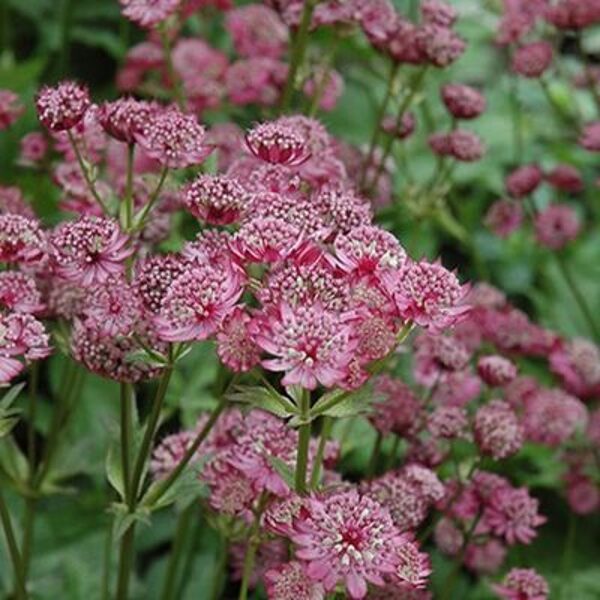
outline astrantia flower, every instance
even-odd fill
[[[64,81],[53,87],[45,87],[41,89],[36,98],[36,106],[39,118],[43,125],[50,130],[56,132],[70,129],[79,123],[91,104],[88,89],[72,81]]]
[[[288,67],[285,63],[264,56],[237,61],[228,68],[225,79],[226,88],[230,101],[236,105],[245,105],[255,103],[266,106],[273,106],[279,98],[287,77]]]
[[[32,208],[27,202],[23,195],[21,189],[15,186],[4,186],[0,185],[0,215],[9,214],[11,213],[32,219],[35,219],[35,214]]]
[[[553,250],[558,250],[562,248],[571,241],[577,238],[581,229],[581,223],[576,213],[570,206],[563,204],[552,204],[536,215],[534,224],[535,228],[536,240],[542,245]]]
[[[35,281],[32,277],[24,273],[17,271],[5,271],[0,273],[0,307],[8,311],[13,312],[35,314],[43,311],[45,307]]]
[[[502,487],[492,493],[483,515],[483,523],[493,534],[503,538],[510,546],[516,543],[529,544],[537,535],[536,528],[545,522],[546,518],[538,513],[539,501],[531,496],[526,488],[506,488]]]
[[[301,563],[296,561],[292,561],[281,565],[266,572],[264,576],[268,598],[271,600],[322,600],[325,596],[323,588],[321,584],[310,579],[306,572],[305,566]]]
[[[558,28],[569,30],[585,28],[600,22],[600,4],[595,0],[589,0],[583,3],[578,0],[562,0],[552,6],[548,7],[545,14],[547,20]]]
[[[19,164],[30,166],[40,162],[44,159],[48,150],[48,142],[44,134],[40,132],[32,132],[22,137],[20,144],[20,149]]]
[[[432,436],[438,438],[451,439],[465,437],[468,423],[466,412],[464,409],[454,406],[440,406],[428,417],[427,427]]]
[[[185,188],[184,201],[185,206],[191,214],[209,224],[216,225],[227,225],[237,221],[248,204],[248,194],[236,179],[222,175],[201,175]]]
[[[51,352],[48,335],[43,324],[30,314],[13,313],[6,315],[0,314],[0,383],[4,384],[9,382],[24,369],[24,364],[18,359],[20,358],[27,362],[46,358]]]
[[[508,404],[499,400],[494,400],[478,409],[475,418],[474,428],[476,441],[482,453],[489,455],[496,459],[503,459],[517,452],[523,443],[523,430],[518,421],[517,416]]]
[[[511,382],[517,375],[517,369],[513,362],[506,358],[499,355],[488,355],[480,358],[477,363],[477,370],[479,375],[488,386],[501,387]]]
[[[181,3],[181,0],[119,0],[122,7],[122,11],[123,15],[140,26],[148,29],[157,25],[176,12]]]
[[[399,124],[397,117],[393,115],[387,115],[382,121],[382,130],[388,134],[400,139],[405,139],[411,136],[416,127],[416,119],[413,112],[405,112]]]
[[[584,188],[584,182],[581,173],[577,168],[567,164],[559,164],[546,175],[546,181],[556,189],[559,190],[574,194],[580,193]]]
[[[485,97],[477,90],[469,86],[458,84],[447,84],[442,89],[442,98],[448,110],[452,116],[458,119],[472,119],[477,117],[484,112],[486,105]]]
[[[131,144],[135,141],[135,134],[141,131],[146,124],[147,120],[159,109],[158,105],[149,102],[141,101],[130,97],[128,98],[120,98],[111,102],[106,102],[100,105],[98,112],[98,118],[101,125],[108,134],[119,141]]]
[[[258,124],[246,134],[246,145],[255,156],[266,162],[291,166],[297,166],[306,161],[309,157],[306,141],[303,137],[300,130],[282,120]]]
[[[156,113],[146,120],[141,130],[135,133],[135,139],[149,156],[157,161],[164,167],[175,168],[184,168],[202,163],[212,151],[212,147],[206,145],[206,129],[199,124],[195,116],[183,113],[177,109],[171,108]]]
[[[333,228],[336,232],[343,232],[347,233],[354,228],[363,225],[370,224],[372,220],[372,209],[369,203],[364,200],[353,193],[334,186],[326,186],[319,190],[314,199],[315,205],[319,206],[321,212],[324,216],[325,222]]]
[[[549,588],[546,580],[533,569],[513,568],[505,577],[501,584],[492,586],[494,590],[503,600],[547,600],[549,593]]]
[[[156,314],[159,312],[164,298],[172,282],[187,269],[184,261],[178,256],[171,254],[164,255],[153,255],[136,263],[133,284],[146,310]]]
[[[423,260],[419,262],[410,261],[403,270],[393,272],[387,282],[388,291],[392,294],[401,317],[428,329],[434,333],[457,322],[468,312],[469,308],[462,302],[468,290],[465,286],[461,286],[455,274],[444,268],[439,262],[433,263]]]
[[[39,222],[35,219],[9,213],[0,215],[0,261],[11,263],[22,263],[26,264],[37,263],[45,258],[47,250],[47,244],[46,237],[40,226]]]
[[[451,336],[430,334],[423,331],[415,340],[415,351],[413,367],[414,375],[417,382],[427,387],[435,386],[446,373],[464,369],[468,363],[471,354],[466,346],[459,340]]]
[[[534,192],[542,181],[543,177],[543,172],[537,164],[528,164],[520,167],[512,171],[506,178],[505,184],[507,192],[512,198],[522,198],[529,195]]]
[[[551,44],[543,41],[526,44],[517,49],[513,57],[512,63],[512,67],[515,72],[527,78],[539,78],[548,68],[552,62],[553,58],[553,52]]]
[[[176,468],[183,458],[193,441],[193,433],[189,431],[183,431],[168,436],[163,439],[154,450],[150,462],[150,470],[153,476],[156,480],[165,478]]]
[[[244,372],[248,371],[260,362],[260,351],[254,342],[249,330],[249,325],[252,320],[249,314],[240,308],[236,308],[225,320],[222,324],[217,335],[217,353],[222,362],[234,372]]]
[[[333,590],[338,583],[343,585],[352,599],[360,599],[366,596],[368,583],[378,586],[385,586],[384,576],[393,573],[398,562],[396,557],[401,547],[406,541],[395,527],[388,512],[380,504],[368,497],[352,491],[334,493],[321,499],[315,497],[308,499],[305,513],[296,522],[296,532],[290,537],[297,547],[296,556],[307,563],[306,572],[313,581],[321,582],[327,592]]]
[[[503,238],[507,237],[520,228],[523,221],[523,210],[520,204],[514,201],[508,199],[496,200],[489,208],[484,219],[485,225],[490,228],[493,233],[499,237]]]
[[[486,151],[485,145],[478,135],[470,131],[458,129],[448,134],[449,154],[458,161],[467,162],[472,162],[480,160]]]
[[[423,0],[420,7],[422,17],[424,22],[444,27],[451,27],[456,20],[458,15],[456,10],[449,4],[440,0]]]
[[[567,391],[583,399],[595,396],[600,392],[600,350],[594,343],[582,338],[576,338],[557,347],[549,357],[550,369],[562,378],[563,385]]]
[[[222,455],[217,455],[202,472],[202,479],[210,488],[209,504],[215,510],[224,515],[246,518],[251,514],[251,509],[259,494],[253,488],[250,481],[241,471],[234,467]]]
[[[233,271],[215,266],[199,264],[187,270],[173,281],[163,299],[160,312],[155,321],[158,333],[161,338],[168,341],[186,341],[207,339],[215,333],[226,316],[230,313],[243,292],[239,279]]]
[[[579,139],[579,145],[591,152],[600,152],[600,121],[596,121],[585,125]]]
[[[419,551],[417,544],[410,541],[406,541],[397,548],[395,568],[390,578],[392,582],[401,587],[407,587],[410,589],[423,589],[427,583],[427,579],[432,571],[428,555]]]
[[[80,283],[85,286],[106,281],[109,277],[123,273],[125,260],[132,254],[133,248],[127,247],[129,241],[127,237],[121,230],[118,223],[113,219],[97,217],[83,217],[76,221],[62,223],[53,231],[50,237],[50,247],[51,257],[55,271],[62,278],[71,281]]]
[[[319,383],[327,387],[332,387],[345,379],[356,343],[352,335],[352,325],[348,316],[325,309],[319,302],[312,305],[292,307],[282,302],[277,308],[256,318],[254,336],[257,344],[264,350],[277,358],[264,360],[263,365],[267,370],[287,372],[282,381],[284,385],[300,385],[307,389],[315,389]]]
[[[23,113],[25,109],[24,108],[20,101],[19,96],[10,90],[0,89],[0,131],[7,128],[19,118]]]
[[[449,66],[459,58],[465,51],[466,45],[463,39],[455,32],[452,29],[432,24],[426,24],[418,29],[416,39],[417,46],[431,65],[440,68],[444,68]]]
[[[317,95],[320,94],[319,101],[319,109],[325,111],[332,111],[336,106],[344,90],[344,81],[341,74],[335,70],[331,69],[327,69],[316,67],[311,77],[305,81],[302,92],[314,101],[317,99]]]
[[[503,563],[506,557],[507,549],[505,545],[495,538],[491,538],[482,542],[468,544],[465,553],[464,562],[466,567],[477,574],[491,574],[496,573]]]
[[[380,432],[384,434],[392,432],[400,436],[409,436],[417,430],[421,414],[421,404],[409,386],[399,379],[395,379],[386,375],[379,375],[375,381],[374,388],[374,393],[378,401],[374,402],[372,411],[368,417],[373,426]]]

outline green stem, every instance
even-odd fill
[[[106,532],[106,540],[104,549],[102,574],[101,591],[101,600],[109,600],[110,594],[110,568],[112,552],[113,532],[113,528],[109,525]]]
[[[136,218],[137,222],[133,228],[135,232],[142,230],[146,223],[147,218],[151,210],[156,202],[163,187],[169,170],[168,167],[163,167],[157,186],[144,207],[140,213]]]
[[[31,364],[29,375],[28,398],[27,431],[27,448],[29,471],[29,483],[32,483],[35,476],[36,462],[36,437],[35,424],[37,408],[37,399],[39,376],[39,363],[36,361]]]
[[[259,536],[260,522],[262,513],[266,503],[267,495],[263,492],[256,511],[255,516],[248,538],[248,543],[246,553],[244,560],[242,580],[238,600],[247,600],[248,596],[249,583],[253,568],[256,554],[260,541]]]
[[[192,502],[189,506],[184,509],[179,516],[173,541],[172,548],[168,563],[161,595],[162,600],[172,600],[175,596],[175,585],[177,573],[185,544],[186,538],[191,520],[197,508],[196,503]]]
[[[121,443],[121,460],[124,494],[125,502],[129,505],[131,501],[131,457],[133,438],[133,404],[134,400],[133,393],[132,384],[124,382],[120,383],[120,413],[121,421],[120,425]]]
[[[524,152],[523,119],[522,105],[519,98],[519,83],[517,77],[511,75],[510,80],[510,96],[513,132],[514,158],[515,164],[521,164],[523,160]]]
[[[96,189],[94,181],[92,179],[76,141],[71,130],[67,130],[68,138],[89,190],[102,209],[105,214],[109,214],[110,211]]]
[[[126,184],[124,202],[125,230],[129,232],[131,230],[133,223],[134,206],[133,185],[133,175],[135,152],[135,143],[128,143],[127,162]]]
[[[367,472],[367,478],[371,478],[376,474],[377,470],[378,463],[381,455],[381,451],[383,440],[383,436],[381,432],[377,432],[377,436],[374,443],[368,467]]]
[[[22,564],[9,512],[3,495],[0,490],[0,518],[7,542],[10,558],[13,566],[15,582],[16,593],[18,600],[25,600],[27,597],[25,586],[25,578]]]
[[[286,84],[281,98],[280,109],[282,113],[286,112],[290,106],[298,72],[303,62],[308,42],[309,32],[313,12],[318,0],[305,0],[303,11],[299,28],[294,38],[291,59]]]
[[[565,111],[561,105],[557,103],[552,94],[546,81],[543,77],[538,78],[540,86],[549,105],[552,110],[559,119],[561,121],[566,125],[570,127],[574,127],[577,131],[579,128],[579,122],[573,115]]]
[[[173,87],[174,98],[179,108],[183,111],[185,110],[185,98],[184,98],[180,79],[174,67],[170,42],[168,32],[165,26],[158,27],[166,63],[168,76]]]
[[[323,419],[320,438],[310,479],[310,489],[316,489],[320,481],[322,467],[325,448],[333,426],[333,418],[326,416]]]
[[[573,511],[569,511],[568,523],[568,527],[565,545],[563,551],[561,562],[561,582],[558,596],[559,600],[566,596],[571,581],[572,573],[572,559],[575,543],[577,524],[577,516]]]
[[[386,462],[385,467],[386,471],[392,469],[395,463],[396,458],[401,440],[400,436],[395,435],[390,453]]]
[[[303,422],[300,426],[299,432],[296,467],[295,474],[295,487],[297,493],[304,494],[307,490],[306,483],[306,479],[308,463],[308,455],[311,433],[310,408],[310,394],[307,390],[303,390],[300,400],[300,415]]]
[[[119,568],[116,600],[127,600],[130,576],[133,564],[134,554],[135,522],[125,531],[121,540],[119,562]]]

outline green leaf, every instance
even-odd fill
[[[121,455],[120,450],[120,445],[115,441],[112,442],[109,447],[106,459],[105,467],[107,478],[112,487],[116,490],[121,498],[124,498],[124,486]]]
[[[325,415],[339,418],[353,416],[366,413],[370,410],[371,403],[376,400],[370,390],[361,390],[349,393],[338,390],[334,390],[323,395],[311,409],[311,417],[314,418]]]
[[[260,386],[237,386],[227,396],[230,401],[249,404],[272,413],[281,418],[286,418],[298,414],[298,410],[295,404],[291,402],[288,398],[278,393],[274,390],[265,388]]]
[[[25,386],[25,382],[12,386],[5,394],[0,402],[0,409],[9,409]]]
[[[19,448],[13,438],[9,437],[4,440],[0,445],[0,466],[5,474],[16,483],[20,483],[25,482],[28,475],[28,465],[26,457]]]
[[[283,461],[279,458],[275,456],[270,455],[267,457],[271,465],[283,479],[290,489],[294,489],[295,483],[295,479],[293,470]]]
[[[130,512],[126,504],[119,503],[112,503],[110,510],[115,516],[113,527],[113,535],[115,540],[119,540],[134,523],[139,522],[148,525],[150,522],[150,511],[144,507],[139,507],[135,512]]]

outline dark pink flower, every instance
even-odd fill
[[[551,44],[543,41],[526,44],[520,47],[515,51],[512,61],[512,68],[518,74],[528,78],[539,78],[548,68],[551,64],[553,59],[553,50]]]
[[[456,20],[458,15],[456,9],[449,4],[440,0],[423,0],[420,7],[422,17],[424,22],[444,27],[452,27]]]
[[[550,591],[546,580],[533,569],[513,568],[505,577],[501,584],[493,586],[494,591],[497,593],[499,598],[506,600],[547,600]]]
[[[494,400],[479,408],[475,416],[474,429],[475,439],[482,453],[492,456],[496,460],[505,458],[515,453],[521,448],[523,441],[523,429],[520,425],[516,414],[508,404],[500,400]]]
[[[535,229],[536,239],[541,245],[554,250],[559,250],[578,237],[581,229],[581,223],[575,211],[569,206],[565,204],[552,204],[536,215],[534,225]]]
[[[122,7],[122,12],[124,16],[142,27],[150,29],[154,27],[176,12],[180,5],[180,0],[119,0]]]
[[[287,77],[288,67],[285,63],[265,57],[259,57],[236,61],[226,71],[225,82],[227,93],[231,102],[236,105],[258,104],[266,106],[272,106],[278,101]]]
[[[428,416],[427,427],[432,436],[437,438],[450,439],[465,437],[468,423],[466,411],[462,408],[455,406],[440,406]]]
[[[40,90],[36,98],[36,106],[39,118],[43,125],[50,130],[56,132],[70,129],[80,123],[91,104],[88,89],[72,81],[64,81],[53,87],[45,87]]]
[[[477,365],[477,371],[482,380],[490,386],[497,387],[502,387],[514,380],[517,375],[517,369],[513,362],[506,358],[499,355],[489,355],[479,358]]]
[[[546,181],[556,189],[567,192],[567,193],[576,194],[582,192],[584,188],[584,182],[581,173],[577,168],[567,164],[560,164],[553,168],[550,172],[546,174]]]
[[[545,15],[547,20],[558,28],[569,30],[574,30],[586,28],[600,22],[600,3],[596,0],[589,0],[583,3],[578,0],[560,0],[558,3],[548,8]]]
[[[523,221],[523,210],[521,205],[509,199],[502,199],[494,202],[487,211],[485,218],[485,225],[490,228],[493,233],[499,237],[503,238],[507,237],[520,228]]]
[[[486,151],[486,147],[480,137],[476,134],[470,131],[458,129],[448,134],[449,155],[459,161],[466,162],[474,162],[480,160],[484,155]]]
[[[25,109],[21,103],[18,95],[10,90],[0,89],[0,131],[6,129],[12,124],[24,113]]]
[[[549,356],[549,362],[551,370],[561,377],[563,385],[567,391],[583,399],[594,397],[600,393],[600,351],[594,343],[582,338],[576,338],[559,345]]]
[[[323,588],[321,584],[310,579],[306,571],[305,565],[297,561],[293,561],[281,565],[266,572],[264,576],[268,598],[275,600],[323,600],[325,596]]]
[[[48,149],[48,142],[44,134],[40,132],[32,132],[22,137],[20,145],[20,152],[19,163],[25,165],[34,165],[42,161],[46,156]]]
[[[195,217],[213,225],[227,225],[238,221],[249,201],[248,194],[236,179],[222,175],[201,175],[185,188],[184,203],[186,207]]]
[[[466,45],[463,39],[455,32],[450,28],[432,24],[425,24],[419,28],[416,34],[416,44],[419,50],[431,65],[440,68],[444,68],[449,66],[459,58],[465,51]]]
[[[22,263],[26,264],[39,263],[46,257],[47,249],[47,243],[46,236],[37,220],[16,214],[0,214],[0,261],[11,263]]]
[[[98,111],[98,119],[103,129],[112,137],[119,141],[131,144],[135,142],[135,134],[141,132],[147,121],[151,118],[153,114],[160,110],[158,105],[150,102],[140,101],[130,97],[120,98],[114,101],[101,104]]]
[[[452,116],[458,119],[472,119],[477,117],[483,113],[486,107],[485,97],[476,89],[466,85],[456,84],[448,84],[442,87],[442,98],[448,110]]]
[[[250,333],[250,324],[252,320],[249,314],[240,308],[236,308],[223,322],[217,334],[217,352],[222,362],[234,372],[246,372],[260,363],[260,351],[254,342]]]
[[[145,309],[154,314],[159,312],[164,298],[172,282],[187,269],[185,262],[178,256],[171,254],[164,255],[152,255],[136,263],[133,284],[138,295]]]
[[[74,221],[62,223],[53,231],[50,237],[50,246],[51,258],[55,271],[61,278],[87,286],[97,283],[102,283],[110,277],[124,272],[126,259],[132,254],[133,249],[128,247],[129,239],[121,230],[118,223],[114,219],[87,216]]]
[[[378,431],[384,434],[392,432],[400,436],[409,436],[417,431],[421,415],[421,407],[418,399],[407,384],[399,379],[395,379],[386,375],[379,375],[375,381],[374,386],[374,393],[376,400],[373,404],[373,410],[369,415],[370,422]]]
[[[579,139],[579,145],[590,152],[600,152],[600,121],[596,121],[585,125]]]
[[[246,143],[251,152],[258,158],[269,163],[296,166],[306,161],[310,157],[306,141],[299,128],[289,124],[284,120],[280,120],[258,124],[246,134]]]
[[[414,133],[416,126],[416,119],[414,113],[409,111],[403,115],[400,123],[398,125],[398,120],[396,116],[388,115],[382,120],[382,129],[388,134],[400,139],[405,139],[409,137]]]
[[[507,193],[514,198],[523,198],[533,193],[541,183],[543,178],[543,172],[537,164],[529,164],[520,167],[511,172],[507,177],[505,183]]]
[[[0,273],[0,307],[12,312],[35,314],[42,312],[45,308],[40,291],[38,289],[35,280],[30,276],[24,273],[17,271],[4,271]]]

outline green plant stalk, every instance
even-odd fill
[[[549,105],[552,110],[561,122],[570,127],[574,127],[578,131],[580,126],[578,119],[571,114],[566,112],[561,105],[557,103],[552,94],[547,83],[543,77],[539,77],[538,79],[540,86]]]
[[[189,527],[192,518],[197,508],[196,503],[193,502],[181,512],[178,519],[174,538],[162,590],[161,597],[162,600],[173,600],[175,597],[175,586],[177,573],[182,556]]]
[[[340,41],[340,37],[336,36],[324,61],[322,75],[320,79],[316,84],[315,92],[311,100],[307,116],[311,117],[315,117],[319,109],[319,106],[330,77],[334,61]]]
[[[557,596],[559,600],[567,596],[567,592],[572,578],[572,566],[573,552],[575,545],[577,522],[577,516],[573,511],[569,511],[567,535],[561,559],[561,580],[559,591]]]
[[[84,160],[80,152],[79,148],[71,130],[67,130],[68,139],[73,150],[87,185],[94,198],[101,207],[104,213],[108,215],[110,212],[107,206],[97,191],[94,182],[91,177]]]
[[[299,428],[298,447],[295,474],[295,491],[303,495],[307,490],[306,479],[307,475],[308,459],[308,455],[311,433],[310,408],[310,394],[307,390],[303,390],[300,400],[300,415],[302,422]]]
[[[27,450],[29,470],[29,485],[31,485],[35,477],[36,461],[36,439],[35,424],[37,409],[37,399],[39,376],[39,363],[35,360],[31,365],[29,373],[28,400],[27,425]]]
[[[6,539],[8,547],[10,559],[13,565],[16,591],[16,595],[19,600],[26,600],[27,594],[25,584],[25,577],[23,567],[10,516],[3,494],[0,492],[0,518]]]
[[[309,32],[313,12],[318,0],[305,0],[299,29],[294,37],[291,59],[286,84],[281,98],[280,107],[280,112],[283,113],[289,109],[295,86],[297,74],[303,62],[308,42]]]
[[[378,463],[381,456],[381,451],[383,440],[383,436],[381,432],[377,432],[377,436],[375,440],[370,458],[369,464],[367,470],[367,478],[371,478],[376,474],[377,470]]]
[[[157,186],[139,215],[136,226],[132,228],[134,232],[141,231],[145,225],[148,216],[154,205],[158,199],[160,193],[164,185],[169,169],[168,167],[163,167]]]
[[[124,382],[120,382],[120,416],[121,420],[120,425],[121,447],[121,462],[124,496],[125,502],[129,505],[131,501],[131,456],[133,436],[133,404],[134,400],[133,393],[132,384]]]
[[[117,588],[116,597],[117,600],[127,600],[129,584],[134,558],[135,521],[125,532],[121,540],[119,560],[119,567]]]
[[[101,600],[109,600],[110,594],[110,567],[112,554],[113,536],[113,529],[109,524],[107,528],[106,540],[105,543],[103,557],[103,563],[101,587]]]
[[[135,152],[135,143],[129,143],[128,146],[127,157],[126,186],[124,198],[125,228],[128,232],[131,230],[133,222],[134,207],[133,184],[133,176]]]
[[[173,92],[174,98],[179,108],[183,111],[185,110],[185,98],[184,98],[180,79],[174,67],[172,56],[172,51],[167,29],[165,26],[159,26],[159,32],[166,63],[168,76],[173,87]]]
[[[248,595],[249,583],[253,568],[256,554],[260,540],[259,535],[261,516],[267,500],[267,496],[264,491],[259,501],[252,526],[248,536],[248,542],[243,567],[243,575],[238,600],[248,600]]]
[[[325,449],[329,437],[333,426],[333,420],[331,417],[325,416],[323,418],[319,443],[310,479],[310,489],[316,489],[320,481],[322,467]]]

